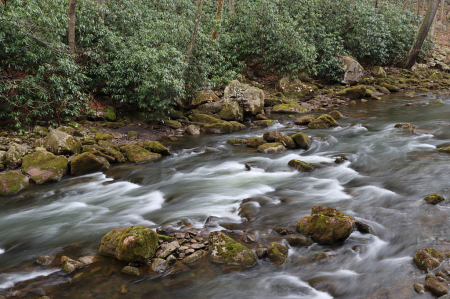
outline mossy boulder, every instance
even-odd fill
[[[288,248],[278,243],[274,242],[272,242],[268,248],[267,251],[267,255],[269,259],[273,264],[278,266],[284,264],[286,260],[288,252]]]
[[[200,113],[205,114],[214,114],[218,113],[223,109],[224,105],[224,103],[222,102],[212,102],[210,103],[205,103],[197,107],[196,110],[197,111]]]
[[[295,247],[307,247],[313,244],[313,243],[308,237],[304,236],[290,236],[286,238],[286,240],[289,244],[290,246]]]
[[[62,268],[65,272],[70,273],[71,273],[83,267],[84,265],[82,262],[71,259],[70,258],[66,256],[62,256],[61,258]]]
[[[449,290],[448,289],[448,285],[445,281],[443,285],[435,276],[431,275],[427,275],[425,279],[425,288],[434,295],[439,297],[440,298],[445,298],[444,295],[448,294]]]
[[[338,126],[338,124],[334,118],[327,114],[323,114],[325,115],[322,115],[308,124],[308,127],[312,129],[325,129],[331,127]]]
[[[291,103],[287,104],[282,104],[273,106],[272,112],[275,113],[290,113],[288,114],[295,113],[302,113],[306,111],[301,105],[294,103]]]
[[[284,137],[283,136],[283,134],[277,131],[273,130],[272,131],[268,131],[263,134],[263,139],[268,142],[273,142],[278,138]]]
[[[374,77],[379,78],[384,78],[386,77],[386,73],[384,69],[380,66],[376,66],[372,69],[372,73]]]
[[[437,204],[445,200],[446,199],[442,196],[438,194],[432,194],[425,197],[425,201],[426,201],[431,204]]]
[[[301,172],[311,172],[315,168],[308,163],[295,159],[292,160],[291,159],[288,163],[289,166],[292,167]]]
[[[62,156],[57,156],[49,152],[45,151],[37,151],[33,153],[28,155],[23,158],[22,167],[22,171],[30,176],[31,180],[38,184],[42,184],[60,181],[65,174],[67,174],[68,166],[68,162],[66,157]]]
[[[344,117],[343,114],[336,110],[330,112],[327,114],[334,118],[336,121],[336,119],[340,119]]]
[[[6,196],[11,195],[18,192],[24,188],[29,185],[29,181],[27,177],[22,174],[12,171],[11,171],[1,174],[0,175],[0,196]]]
[[[332,207],[314,206],[312,209],[311,216],[306,216],[299,220],[296,226],[297,233],[308,235],[317,243],[324,245],[332,245],[346,240],[352,232],[355,224],[355,218],[343,213]]]
[[[422,248],[417,250],[415,255],[414,258],[414,262],[419,269],[424,271],[427,272],[436,268],[440,266],[440,265],[444,259],[444,255],[440,252],[433,248]]]
[[[150,152],[144,148],[138,145],[134,144],[129,144],[131,145],[126,146],[123,148],[123,152],[130,162],[136,163],[150,161],[154,161],[158,160],[162,158],[160,154]]]
[[[127,134],[127,140],[133,140],[137,139],[138,135],[138,132],[134,131],[129,131]],[[113,138],[109,139],[112,140],[112,139]],[[112,138],[112,135],[111,136]]]
[[[230,139],[226,142],[229,144],[236,146],[245,145],[247,144],[247,140],[245,139]]]
[[[170,155],[171,155],[171,153],[168,148],[163,145],[158,141],[146,141],[143,143],[143,147],[149,151],[153,153],[157,153],[165,156]]]
[[[70,163],[71,174],[76,175],[81,175],[101,171],[105,171],[109,169],[110,165],[106,158],[98,156],[91,152],[87,152],[76,156],[70,160],[69,165]]]
[[[285,147],[288,149],[295,149],[297,146],[293,139],[289,136],[283,136],[278,138],[277,139],[276,137],[275,142],[280,143]]]
[[[203,114],[193,114],[189,116],[189,120],[193,122],[204,124],[214,124],[223,122],[221,120],[216,118],[209,115]]]
[[[256,137],[248,139],[246,143],[248,147],[257,148],[261,145],[262,145],[268,142],[263,139],[264,138]]]
[[[295,143],[297,148],[306,149],[310,148],[311,140],[305,133],[300,132],[290,136],[293,139]]]
[[[202,90],[204,91],[195,92],[189,104],[189,109],[192,109],[197,107],[202,104],[216,102],[220,101],[220,100],[215,93],[211,90]]]
[[[225,106],[219,113],[220,118],[224,120],[231,121],[242,121],[243,119],[243,113],[239,106],[234,107],[235,105],[231,106]],[[235,104],[236,104],[236,102],[232,103]]]
[[[175,120],[166,120],[164,121],[164,125],[165,125],[171,128],[176,129],[180,129],[182,126],[183,125],[179,122]]]
[[[264,91],[256,87],[246,84],[240,82],[236,80],[232,80],[229,84],[224,90],[223,101],[225,107],[233,111],[234,116],[235,115],[239,117],[235,119],[225,119],[228,120],[242,120],[244,113],[252,115],[256,115],[262,111],[264,107],[265,96]]]
[[[48,135],[44,139],[42,146],[47,149],[47,151],[51,152],[56,155],[70,155],[77,154],[81,152],[81,142],[74,137],[68,134],[58,130],[51,130]]]
[[[262,145],[261,145],[257,148],[258,152],[268,154],[273,154],[280,153],[286,151],[286,147],[282,144],[277,142],[275,143],[266,143]]]
[[[274,123],[275,125],[275,120],[255,120],[257,121],[253,121],[253,124],[257,126],[265,127],[269,127],[273,125]]]
[[[83,138],[82,145],[92,145],[96,144],[96,140],[92,137],[87,136]]]
[[[341,79],[341,83],[346,84],[353,85],[358,83],[362,81],[364,77],[364,70],[357,60],[350,56],[346,56],[342,55],[341,57],[340,55],[341,63],[341,64],[344,70],[344,74],[343,74]]]
[[[313,115],[305,115],[299,118],[294,121],[294,124],[299,125],[306,125],[313,121],[316,117]]]
[[[310,84],[303,82],[298,79],[292,79],[288,76],[281,78],[277,84],[277,90],[283,92],[287,99],[293,99],[303,101],[308,100],[314,97],[315,93],[318,88]]]
[[[218,231],[210,232],[209,239],[209,251],[211,254],[211,262],[215,263],[250,267],[256,264],[257,258],[254,252],[242,244],[235,241],[222,232]]]
[[[236,121],[229,121],[229,123],[233,126],[233,130],[236,131],[242,130],[246,128],[245,125],[242,124]]]
[[[22,164],[22,159],[28,152],[27,146],[12,142],[9,145],[8,150],[5,155],[4,158],[4,164],[9,167],[9,168],[14,169],[18,167]]]
[[[47,128],[40,126],[37,125],[33,127],[33,132],[38,135],[43,136],[47,136],[49,132]]]
[[[114,122],[116,121],[116,114],[113,109],[109,108],[105,110],[102,114],[102,115],[107,121]]]
[[[147,263],[148,259],[154,255],[159,245],[158,242],[158,237],[156,233],[149,228],[142,226],[137,225],[129,227],[120,227],[113,230],[108,233],[102,238],[99,252],[101,255],[114,257],[121,261]]]
[[[101,140],[105,140],[109,141],[114,139],[114,138],[111,134],[107,133],[97,132],[95,135],[95,139],[97,142]]]
[[[231,123],[227,122],[223,122],[221,123],[217,123],[209,125],[204,126],[203,128],[205,132],[209,133],[220,134],[229,133],[234,131],[234,127]]]
[[[397,87],[391,84],[389,84],[384,82],[380,84],[380,86],[385,88],[391,92],[398,92],[400,89]]]
[[[366,94],[366,87],[363,85],[356,85],[358,86],[349,87],[341,90],[336,93],[336,96],[341,97],[343,97],[353,99],[359,99],[363,98]]]

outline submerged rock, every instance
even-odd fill
[[[267,255],[269,259],[273,264],[278,266],[284,264],[286,260],[288,252],[288,248],[278,243],[274,242],[272,243],[271,243],[267,250]]]
[[[114,257],[122,261],[129,262],[137,262],[146,263],[148,259],[154,255],[158,246],[158,236],[154,231],[146,227],[135,225],[137,226],[125,227],[120,227],[111,231],[102,238],[101,242],[101,246],[99,251],[101,255]]]
[[[254,252],[242,244],[235,241],[220,231],[210,232],[209,239],[209,250],[211,254],[211,262],[216,263],[232,265],[241,266],[245,266],[249,267],[254,265],[258,261]]]
[[[0,196],[6,196],[11,195],[18,192],[24,188],[29,185],[29,179],[25,176],[19,173],[12,171],[10,171],[3,174],[0,174]]]
[[[425,201],[426,201],[431,204],[437,204],[445,200],[446,199],[442,196],[438,194],[432,194],[425,197]]]
[[[301,172],[310,172],[315,169],[310,164],[299,160],[293,159],[288,162],[288,165],[292,167]]]
[[[325,129],[331,127],[338,126],[338,124],[334,118],[327,114],[324,114],[311,122],[311,123],[308,124],[308,127],[312,129]]]
[[[70,273],[74,272],[74,271],[83,267],[84,265],[82,262],[71,259],[69,257],[65,256],[64,255],[61,259],[62,264],[62,268],[65,272]]]
[[[193,253],[182,259],[182,262],[185,264],[189,264],[197,261],[204,257],[206,254],[207,253],[203,250],[198,250]]]
[[[290,236],[286,238],[286,240],[289,244],[290,246],[295,247],[306,247],[312,245],[313,243],[308,237],[304,236]]]
[[[444,258],[444,257],[440,252],[435,249],[431,248],[421,248],[416,251],[416,253],[414,257],[414,261],[416,265],[419,269],[424,271],[427,272],[436,268],[441,264]]]
[[[163,259],[159,258],[157,258],[152,262],[151,267],[152,272],[161,273],[168,269],[169,267],[169,265],[167,261]]]
[[[436,277],[431,275],[427,275],[426,277],[425,284],[425,288],[433,294],[433,295],[438,296],[443,296],[449,293],[447,286],[446,288],[443,284],[442,285]]]
[[[123,273],[133,276],[139,276],[140,274],[140,272],[138,268],[130,266],[128,266],[124,267],[121,271]]]
[[[75,157],[70,161],[71,174],[76,175],[81,175],[101,171],[105,171],[109,169],[110,165],[106,158],[97,156],[90,152],[86,152]]]
[[[53,154],[46,151],[37,151],[33,153],[28,155],[23,158],[22,167],[22,171],[30,176],[32,181],[33,181],[37,184],[43,184],[53,182],[57,182],[62,179],[63,175],[67,174],[68,166],[68,162],[66,157],[62,156],[57,156]]]
[[[311,216],[305,216],[298,221],[296,228],[297,232],[308,235],[316,242],[322,245],[332,245],[336,243],[345,241],[350,235],[353,230],[355,222],[354,218],[332,207],[314,206],[312,209]]]

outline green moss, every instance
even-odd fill
[[[277,113],[301,113],[305,111],[305,110],[302,106],[298,104],[293,103],[291,104],[285,104],[275,105],[272,110],[272,112]]]
[[[240,111],[236,111],[229,107],[225,107],[219,112],[219,116],[224,120],[241,120],[241,114],[238,112]]]
[[[136,163],[148,161],[153,161],[161,159],[161,155],[159,154],[150,152],[145,149],[144,148],[137,145],[127,145],[123,150],[124,154],[125,154],[129,161]]]
[[[345,88],[345,89],[339,91],[336,95],[340,97],[344,97],[352,99],[359,99],[364,97],[366,93],[366,87],[363,85],[357,85],[357,86]]]
[[[68,162],[66,157],[62,156],[55,156],[53,153],[37,151],[33,153],[28,155],[23,158],[22,167],[24,173],[28,173],[33,181],[39,184],[61,181],[63,175],[67,173],[68,166]]]
[[[74,128],[80,128],[81,126],[82,125],[74,121],[70,121],[68,124],[70,126]]]
[[[110,109],[106,109],[106,113],[103,114],[103,117],[107,120],[113,122],[117,121],[116,120],[116,112],[115,114],[114,110]]]
[[[127,138],[128,140],[135,139],[137,138],[138,134],[138,132],[134,131],[129,131],[127,134]]]
[[[432,194],[425,197],[425,199],[426,201],[431,204],[436,204],[441,202],[445,200],[446,199],[442,196],[438,194]]]
[[[233,126],[233,130],[236,131],[242,130],[246,128],[245,125],[242,124],[236,121],[229,121],[229,123]]]
[[[230,139],[226,142],[229,144],[236,146],[244,145],[247,144],[247,140],[243,139]]]
[[[173,238],[172,237],[158,234],[157,236],[159,241],[160,240],[161,240],[165,242],[171,242],[175,239]]]
[[[399,90],[399,88],[393,85],[386,83],[381,83],[380,86],[383,87],[384,87],[391,92],[398,92]]]
[[[166,120],[164,121],[164,125],[165,125],[169,127],[174,129],[178,129],[182,127],[182,124],[180,122],[173,120]]]
[[[428,270],[431,270],[436,268],[440,265],[443,260],[443,256],[440,252],[435,249],[431,248],[422,248],[417,250],[415,255],[414,257],[414,261],[417,267],[422,270],[426,272],[428,272]]]
[[[267,251],[267,255],[269,259],[273,264],[278,266],[284,264],[286,260],[288,252],[288,249],[284,246],[278,243],[274,242],[272,242]]]
[[[246,143],[248,147],[257,148],[261,145],[267,143],[263,138],[255,137],[256,138],[252,138],[248,139]]]
[[[97,142],[101,140],[113,140],[113,136],[111,134],[105,133],[97,132],[95,136],[95,139]]]
[[[303,149],[307,149],[309,148],[311,143],[311,139],[304,133],[301,132],[290,136],[294,141],[297,147]]]
[[[210,233],[209,239],[209,243],[211,247],[211,261],[217,263],[225,263],[231,265],[253,266],[256,262],[256,256],[252,251],[242,244],[235,241],[223,233],[218,231]]]
[[[143,143],[143,147],[151,152],[156,153],[163,155],[171,155],[171,152],[163,145],[158,141],[146,141]]]
[[[205,114],[193,114],[189,116],[189,120],[193,122],[199,123],[212,124],[220,123],[222,122],[221,120]]]
[[[11,171],[10,171],[3,174],[0,174],[0,195],[2,196],[6,196],[11,195],[21,190],[26,187],[29,183],[27,178],[23,175],[22,174]]]
[[[257,150],[262,153],[277,153],[285,151],[287,149],[281,144],[283,143],[276,142],[274,143],[266,143],[262,145],[259,146]]]
[[[288,165],[294,168],[299,171],[304,172],[310,172],[315,169],[310,164],[299,160],[294,159],[289,161]]]
[[[308,127],[312,129],[323,129],[335,126],[338,126],[338,124],[334,118],[327,114],[325,114],[314,120],[308,124]]]
[[[265,127],[269,127],[273,125],[274,123],[275,125],[275,120],[259,120],[257,121],[253,121],[253,125],[254,124],[257,126]]]
[[[204,130],[209,133],[220,134],[233,132],[234,130],[234,126],[231,124],[227,122],[223,122],[225,123],[217,123],[209,125],[204,126]]]

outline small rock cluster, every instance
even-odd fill
[[[413,287],[414,287],[415,291],[419,293],[429,292],[434,295],[439,297],[447,295],[449,293],[450,281],[450,268],[445,268],[438,271],[434,271],[434,275],[430,274],[426,275],[424,284],[420,283],[415,283]],[[414,257],[414,261],[417,267],[427,273],[439,269],[443,260],[450,257],[450,252],[440,252],[433,248],[422,248],[418,249]]]

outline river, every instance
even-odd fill
[[[423,247],[433,247],[440,250],[450,250],[449,199],[437,205],[428,205],[423,198],[435,192],[449,198],[450,154],[437,152],[436,146],[450,143],[450,98],[427,94],[414,98],[398,95],[384,96],[382,101],[371,101],[343,107],[339,111],[347,117],[339,120],[340,126],[325,130],[312,130],[292,124],[294,119],[286,115],[272,115],[279,122],[270,128],[252,127],[231,134],[184,137],[170,144],[173,155],[156,163],[119,165],[108,171],[79,177],[67,177],[57,184],[30,187],[18,195],[0,200],[0,295],[11,288],[29,287],[38,290],[27,294],[25,298],[38,298],[47,292],[55,298],[314,298],[434,298],[430,295],[419,295],[413,291],[413,282],[424,282],[425,274],[414,266],[413,259],[416,250]],[[290,248],[287,263],[279,268],[262,259],[255,267],[242,271],[227,270],[206,261],[191,271],[171,276],[161,277],[146,276],[132,279],[120,273],[121,264],[104,275],[93,275],[79,283],[69,283],[71,276],[54,269],[41,268],[32,263],[38,256],[67,252],[79,257],[97,253],[102,235],[119,226],[142,225],[152,228],[185,221],[200,229],[209,215],[219,216],[219,224],[235,230],[237,240],[247,232],[252,232],[263,242],[274,237],[273,228],[277,226],[293,226],[302,216],[309,215],[313,205],[332,206],[371,226],[372,234],[363,234],[355,230],[343,244],[332,246],[313,245],[305,248]],[[266,155],[244,146],[231,146],[226,143],[227,139],[259,137],[267,130],[277,130],[287,134],[302,131],[314,139],[309,150],[290,150],[280,154]],[[257,216],[254,221],[242,223],[238,212],[242,199],[257,198]],[[299,173],[286,165],[291,158],[321,165],[311,173]],[[416,134],[393,127],[402,121],[416,125]],[[329,258],[320,262],[311,262],[312,257],[327,249]],[[332,155],[347,155],[348,161],[337,165]],[[244,165],[249,161],[253,168],[249,172]],[[443,104],[427,103],[441,99]]]

